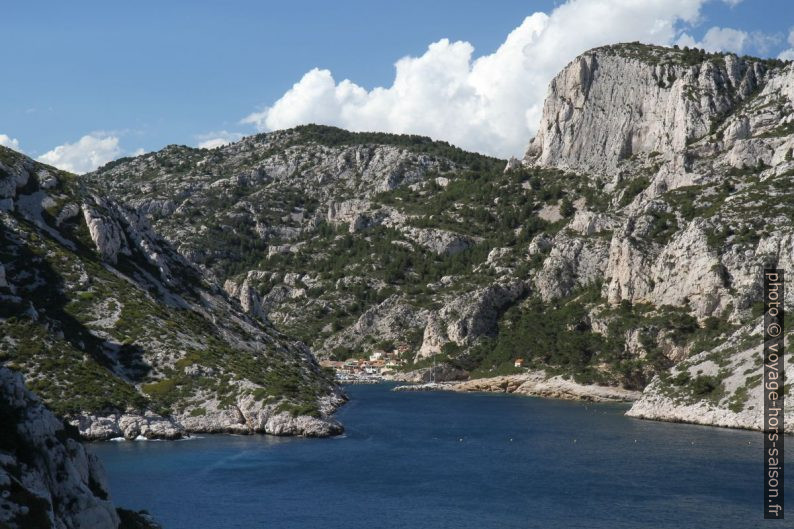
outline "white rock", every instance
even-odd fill
[[[0,366],[0,402],[20,417],[16,424],[3,424],[3,435],[16,436],[21,447],[11,452],[0,452],[0,526],[23,529],[15,523],[17,516],[30,512],[31,506],[54,527],[116,529],[121,522],[109,497],[107,481],[100,462],[65,431],[62,423],[32,394],[25,387],[21,376]],[[15,494],[9,494],[12,482],[17,490]],[[25,456],[20,452],[24,446]],[[36,503],[31,502],[31,498],[36,498]]]

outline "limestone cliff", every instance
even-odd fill
[[[763,85],[769,76],[769,67],[764,61],[719,54],[701,56],[695,51],[685,54],[679,50],[641,45],[625,44],[594,49],[576,58],[551,81],[537,133],[526,152],[524,163],[592,173],[614,173],[622,161],[634,156],[659,153],[663,160],[684,166],[687,147],[693,142],[707,135]]]
[[[33,395],[25,388],[21,375],[0,366],[0,420],[3,430],[0,440],[0,526],[15,529],[38,528],[117,529],[122,521],[110,497],[108,486],[101,464],[80,442],[77,430],[66,426],[58,419]],[[123,511],[126,522],[135,517],[138,528],[158,527],[147,515]]]
[[[548,166],[589,173],[619,197],[604,214],[611,231],[607,252],[586,257],[588,270],[601,270],[604,299],[613,305],[625,302],[684,308],[702,323],[725,319],[735,332],[709,344],[708,349],[659,374],[629,413],[633,416],[758,429],[761,422],[760,387],[760,334],[753,327],[761,297],[762,270],[766,267],[792,268],[794,264],[794,232],[791,195],[794,106],[794,68],[791,64],[725,55],[628,44],[595,49],[575,59],[552,81],[537,136],[531,142],[523,162],[528,166]],[[564,295],[566,286],[589,281],[580,261],[569,258],[550,262],[551,255],[543,267],[569,271],[565,274],[539,275],[541,292]],[[583,238],[558,237],[551,242],[552,254],[564,254],[579,245],[596,249],[598,244]],[[580,210],[568,228],[572,229],[593,213]],[[794,291],[787,291],[786,306],[794,306]]]

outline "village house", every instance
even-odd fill
[[[324,367],[334,369],[337,375],[341,379],[349,379],[378,377],[389,371],[392,371],[400,367],[404,362],[396,350],[387,351],[382,349],[377,349],[369,354],[368,358],[351,358],[344,361],[337,361],[326,359],[320,361],[320,365]]]
[[[379,350],[370,354],[369,359],[371,361],[377,361],[383,359],[387,353],[385,351]]]

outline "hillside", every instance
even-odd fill
[[[258,135],[212,150],[176,147],[112,163],[85,178],[92,185],[146,216],[180,254],[213,276],[251,315],[307,342],[319,356],[341,358],[399,346],[415,368],[428,364],[431,355],[480,377],[514,374],[513,359],[524,358],[529,368],[576,381],[646,390],[632,415],[752,428],[759,426],[760,371],[758,323],[762,267],[790,267],[794,259],[792,175],[794,71],[784,62],[632,44],[593,49],[574,60],[552,81],[540,126],[522,161],[502,161],[468,153],[420,137],[351,133],[328,127],[310,126]]]
[[[27,386],[38,394],[51,409],[77,427],[81,435],[94,440],[115,437],[176,438],[187,432],[222,432],[327,435],[341,431],[340,425],[326,418],[344,399],[328,374],[321,370],[306,346],[280,334],[265,323],[248,318],[243,309],[156,234],[142,215],[99,195],[73,175],[37,163],[13,151],[0,147],[0,361],[24,375]]]

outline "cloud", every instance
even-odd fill
[[[697,41],[687,33],[682,34],[676,43],[682,46],[702,48],[710,52],[728,51],[740,54],[745,53],[751,50],[760,55],[768,53],[771,48],[780,43],[780,35],[768,34],[760,32],[748,32],[731,28],[724,28],[715,26],[708,29],[701,41]]]
[[[680,35],[680,25],[697,23],[703,0],[570,0],[546,14],[539,12],[525,18],[494,53],[475,58],[473,46],[467,42],[443,39],[429,45],[420,57],[405,57],[396,62],[392,86],[366,89],[347,79],[337,82],[329,70],[316,68],[309,71],[271,106],[247,116],[241,121],[263,131],[279,129],[312,122],[335,125],[352,130],[374,130],[398,133],[417,133],[445,140],[467,149],[505,157],[522,153],[538,124],[548,83],[556,73],[577,55],[593,47],[617,42],[636,41],[669,45]]]
[[[196,147],[202,148],[211,149],[225,145],[240,140],[243,136],[243,134],[238,132],[231,132],[224,130],[198,135],[197,138],[199,142]]]
[[[119,138],[112,135],[87,134],[74,143],[68,143],[58,146],[39,157],[38,161],[52,165],[60,169],[79,174],[91,171],[102,165],[119,157],[123,152],[119,144]]]
[[[742,53],[749,42],[750,36],[747,32],[730,28],[723,28],[714,26],[708,30],[701,41],[697,41],[688,34],[684,34],[679,38],[677,43],[681,46],[685,46],[702,48],[709,52],[722,51],[731,51],[738,54]]]
[[[792,47],[785,50],[779,54],[778,58],[785,60],[794,60],[794,28],[792,28],[789,33],[787,41],[790,46]]]
[[[12,138],[5,134],[0,134],[0,145],[7,147],[19,152],[24,152],[20,147],[19,142],[16,138]]]

